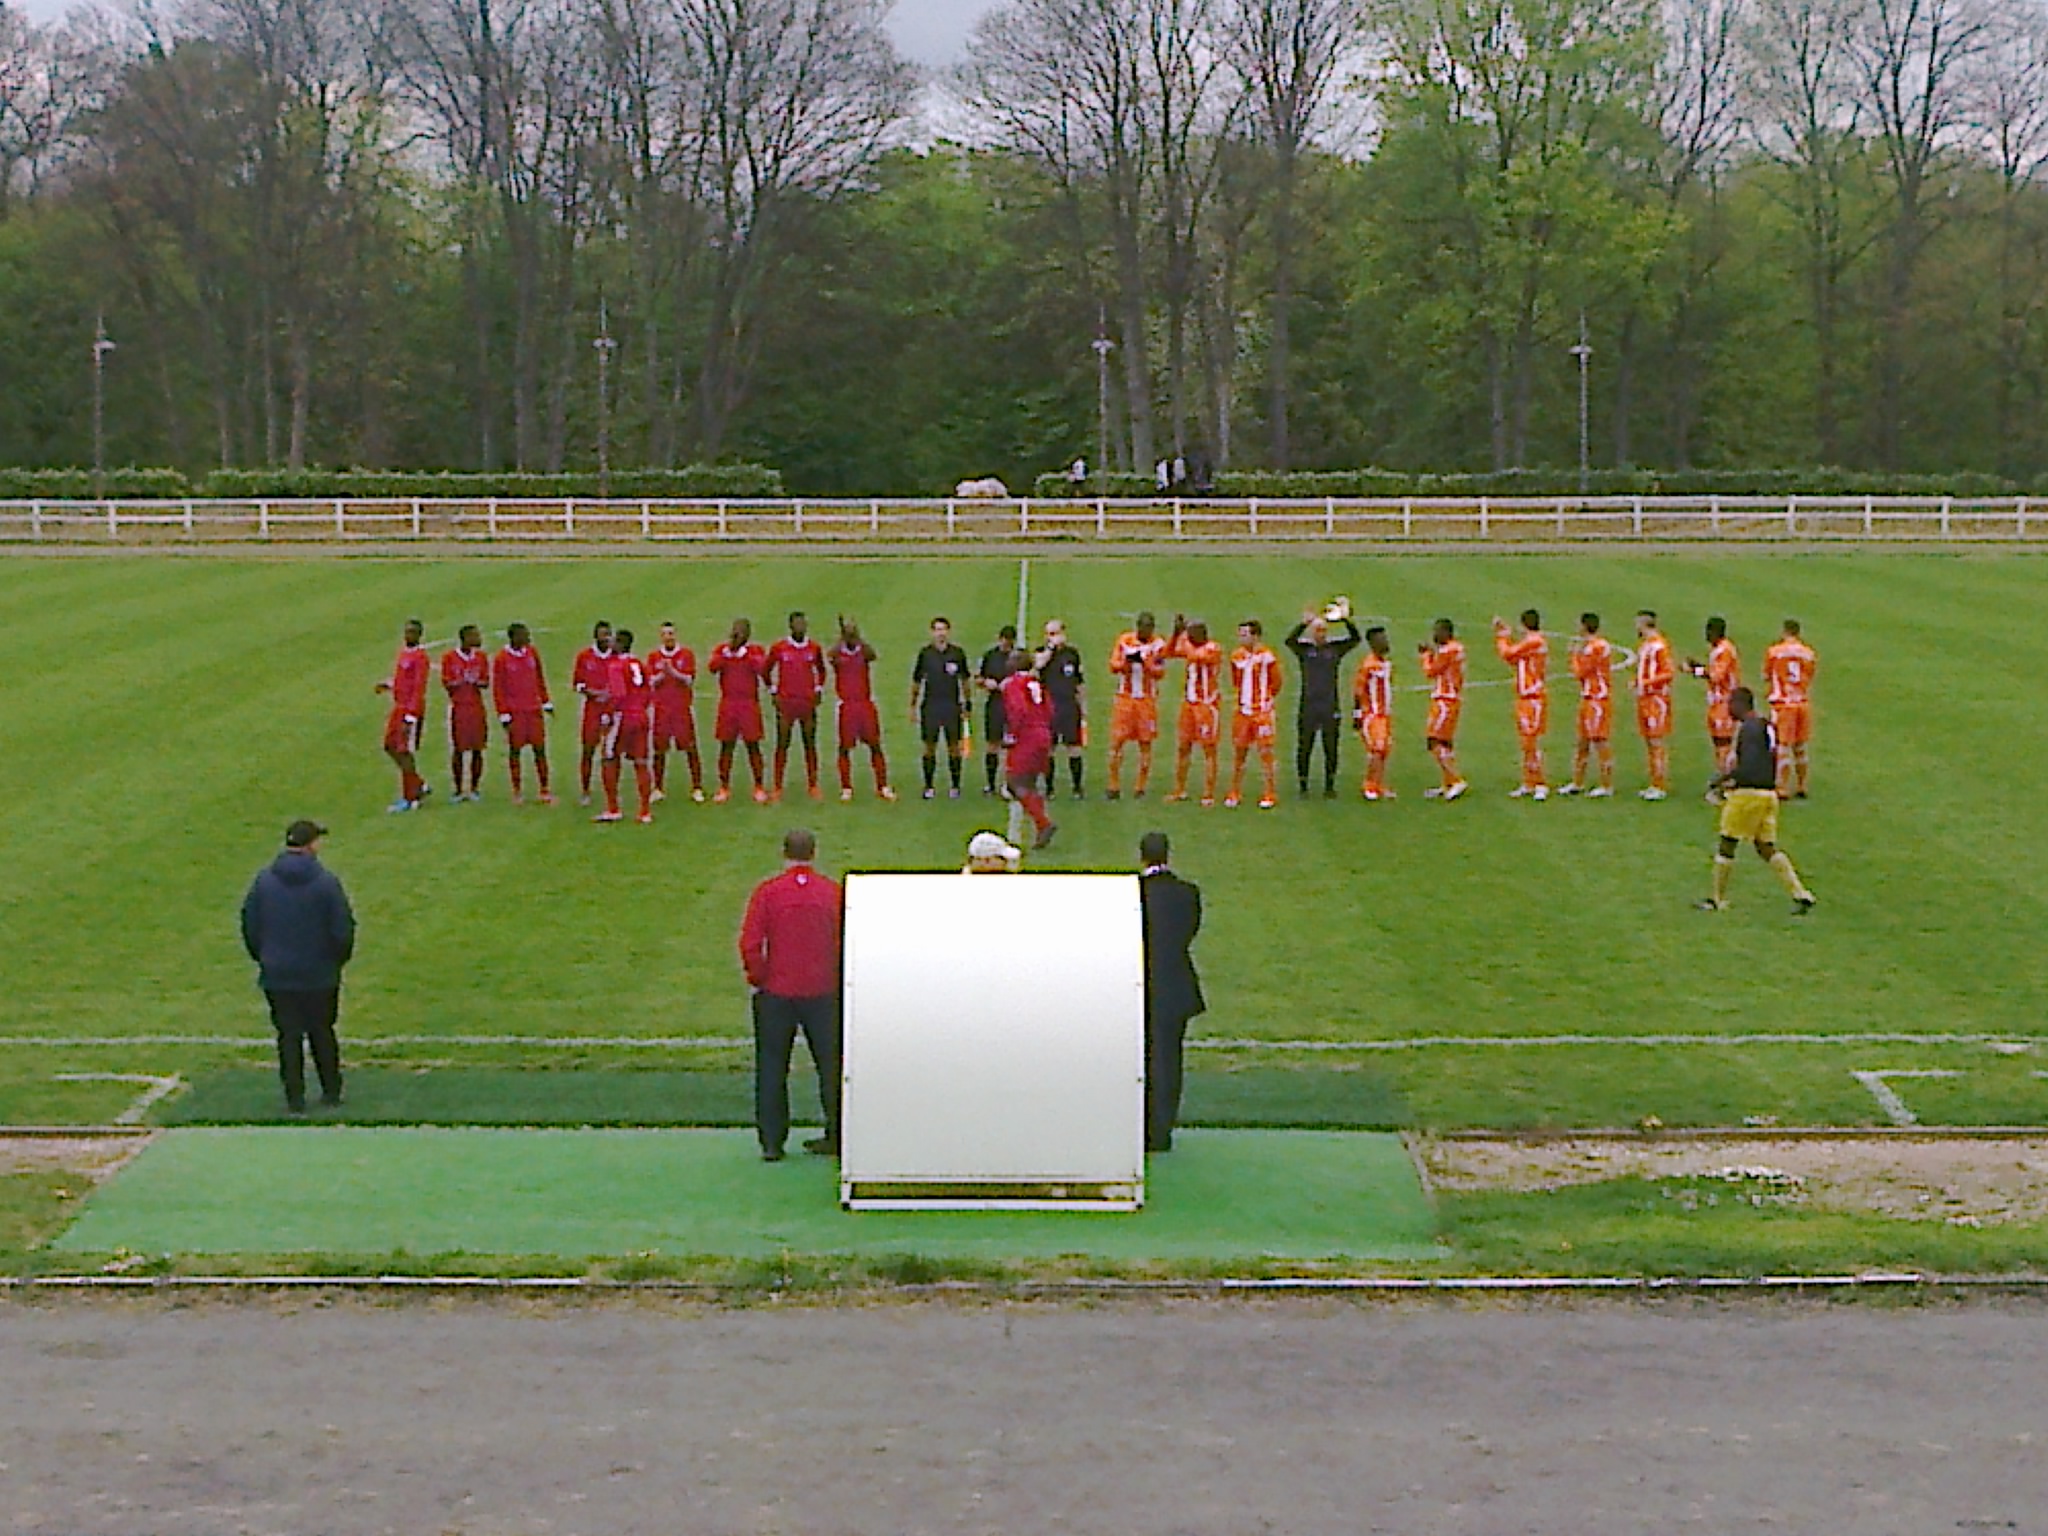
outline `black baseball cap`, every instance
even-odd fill
[[[316,840],[328,835],[328,828],[312,820],[301,819],[293,822],[287,829],[285,835],[285,845],[290,848],[301,849],[311,846]]]

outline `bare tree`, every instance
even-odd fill
[[[1972,74],[1971,115],[1981,136],[1981,149],[1997,172],[1998,304],[1996,427],[2004,472],[2016,475],[2037,467],[2044,394],[2040,370],[2027,368],[2032,350],[2040,345],[2038,327],[2048,283],[2048,270],[2041,261],[2026,262],[2028,205],[2038,197],[2044,170],[2048,170],[2048,10],[2037,6],[2013,8]]]
[[[0,0],[0,220],[5,218],[15,197],[36,195],[71,146],[86,116],[101,103],[106,83],[117,67],[99,17],[83,12],[56,28],[39,26],[18,9]]]

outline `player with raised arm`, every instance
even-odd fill
[[[1671,691],[1675,670],[1669,642],[1660,631],[1656,613],[1645,609],[1637,615],[1638,647],[1634,682],[1639,728],[1646,747],[1649,783],[1639,794],[1644,801],[1662,801],[1669,796],[1669,739],[1674,725]]]
[[[1175,803],[1186,801],[1188,772],[1191,755],[1199,747],[1205,759],[1205,780],[1200,804],[1205,808],[1214,806],[1219,776],[1220,712],[1221,703],[1220,676],[1225,659],[1221,646],[1211,639],[1206,622],[1198,619],[1190,623],[1177,614],[1167,653],[1187,666],[1176,736],[1176,758],[1174,790],[1166,799]]]
[[[783,792],[790,747],[795,736],[801,734],[805,758],[809,798],[821,799],[816,719],[826,680],[826,663],[822,646],[808,635],[808,617],[801,610],[788,615],[788,634],[768,649],[768,677],[778,720],[771,799],[779,801]]]
[[[475,624],[461,626],[456,645],[441,657],[441,679],[450,704],[448,716],[452,783],[451,803],[481,800],[481,780],[489,733],[489,716],[486,698],[491,686],[490,661],[483,648],[481,633]],[[464,792],[466,768],[469,791]]]
[[[1158,726],[1158,698],[1169,642],[1157,634],[1155,615],[1148,610],[1137,613],[1133,628],[1117,637],[1107,662],[1114,679],[1106,787],[1106,797],[1113,801],[1121,799],[1123,758],[1127,746],[1136,745],[1137,771],[1133,797],[1143,799],[1148,790]]]
[[[1733,641],[1728,637],[1726,620],[1718,615],[1706,620],[1705,631],[1708,651],[1705,663],[1688,658],[1685,668],[1690,675],[1704,680],[1706,687],[1706,726],[1712,748],[1716,774],[1726,771],[1733,748],[1736,724],[1729,705],[1734,689],[1743,685],[1740,655]],[[1709,804],[1717,792],[1709,789]]]
[[[594,623],[592,644],[578,653],[572,668],[572,688],[583,700],[580,725],[581,755],[579,765],[580,805],[591,805],[593,766],[608,733],[611,715],[608,702],[609,668],[613,631],[609,622],[600,620]]]
[[[1817,656],[1804,640],[1799,620],[1785,619],[1780,639],[1766,651],[1764,670],[1780,754],[1779,793],[1803,800],[1808,796],[1808,753],[1812,729],[1810,688],[1817,672]]]
[[[1051,843],[1058,829],[1048,814],[1041,785],[1051,772],[1054,704],[1050,693],[1035,670],[1034,657],[1020,650],[1011,660],[1012,673],[1002,686],[1008,734],[1007,776],[1011,795],[1037,829],[1033,848],[1044,849]]]
[[[1283,686],[1283,675],[1278,656],[1264,641],[1261,621],[1247,618],[1238,628],[1239,643],[1230,658],[1234,705],[1233,728],[1233,770],[1225,806],[1234,808],[1241,803],[1243,775],[1248,755],[1256,749],[1262,772],[1261,810],[1277,806],[1277,700]]]
[[[393,699],[384,730],[383,750],[400,772],[401,796],[387,809],[394,814],[416,810],[431,790],[417,771],[417,754],[424,715],[430,658],[423,644],[424,628],[422,621],[413,618],[404,625],[402,643],[394,662],[391,677],[375,685],[375,692]]]
[[[1284,639],[1285,648],[1294,655],[1300,668],[1302,692],[1298,703],[1296,765],[1299,794],[1305,799],[1309,794],[1311,762],[1317,742],[1322,745],[1324,798],[1335,799],[1341,749],[1342,713],[1342,666],[1345,658],[1362,644],[1361,632],[1351,616],[1348,599],[1339,599],[1325,608],[1310,607]],[[1333,638],[1331,624],[1341,624],[1344,633]]]
[[[971,715],[969,663],[965,652],[953,642],[950,621],[942,615],[931,620],[928,643],[915,656],[911,678],[910,714],[923,742],[923,799],[934,799],[937,755],[941,739],[946,743],[951,798],[959,799],[966,728]]]
[[[1548,798],[1543,745],[1548,723],[1547,698],[1548,641],[1542,632],[1539,611],[1530,608],[1520,615],[1521,634],[1515,634],[1505,620],[1497,616],[1491,621],[1497,655],[1514,670],[1516,725],[1522,758],[1521,781],[1511,796],[1542,802]]]
[[[1464,643],[1456,638],[1454,622],[1444,617],[1434,622],[1431,641],[1418,645],[1420,664],[1431,689],[1425,743],[1440,768],[1441,783],[1424,791],[1424,798],[1454,801],[1464,796],[1470,787],[1459,772],[1455,745],[1462,705],[1467,655]]]
[[[1002,687],[1011,670],[1010,664],[1017,645],[1017,628],[1006,624],[998,632],[996,644],[983,654],[975,683],[987,695],[984,708],[984,741],[985,795],[993,796],[997,793],[1007,729],[1003,711]]]
[[[1611,686],[1613,647],[1600,631],[1601,622],[1597,613],[1582,613],[1579,635],[1572,641],[1570,655],[1571,669],[1581,688],[1572,780],[1557,791],[1564,797],[1585,793],[1588,798],[1609,798],[1612,794],[1613,772]],[[1598,783],[1589,787],[1586,782],[1588,768],[1597,761]]]
[[[507,643],[492,661],[492,693],[506,737],[512,804],[523,803],[522,752],[531,750],[537,778],[539,804],[553,805],[547,749],[547,719],[552,707],[541,658],[525,623],[515,622],[507,627]]]
[[[837,763],[843,803],[854,799],[852,754],[856,746],[867,746],[877,795],[886,802],[897,798],[888,780],[888,767],[882,744],[879,712],[873,694],[872,668],[879,655],[863,637],[856,620],[844,615],[839,617],[839,640],[829,656],[837,694]]]
[[[1353,688],[1354,718],[1368,759],[1360,794],[1365,801],[1376,802],[1395,799],[1397,794],[1386,783],[1386,771],[1393,741],[1393,704],[1394,672],[1386,628],[1376,625],[1365,630],[1366,651],[1356,671]]]
[[[1719,825],[1719,840],[1713,863],[1712,895],[1696,904],[1705,911],[1725,911],[1728,887],[1740,841],[1748,840],[1781,881],[1794,903],[1793,916],[1805,917],[1817,903],[1788,856],[1777,844],[1780,802],[1778,786],[1778,746],[1771,723],[1756,713],[1753,692],[1740,686],[1731,694],[1730,711],[1738,726],[1732,763],[1716,777],[1715,786],[1724,792]]]
[[[767,670],[767,653],[751,640],[751,621],[745,618],[734,619],[727,641],[713,651],[708,668],[719,681],[720,696],[713,735],[719,744],[718,787],[713,800],[720,804],[730,801],[733,760],[737,747],[744,744],[753,781],[752,797],[757,804],[768,803],[762,747],[764,732],[760,692]]]
[[[663,622],[659,632],[659,643],[646,660],[654,692],[653,727],[651,743],[655,803],[666,799],[666,765],[670,750],[684,753],[691,777],[691,800],[704,803],[703,775],[694,714],[694,694],[698,670],[695,652],[681,643],[674,622]]]
[[[606,739],[602,770],[606,809],[594,819],[600,823],[615,823],[623,820],[619,797],[622,764],[631,762],[636,778],[639,802],[638,822],[652,824],[653,781],[650,758],[654,696],[651,677],[645,663],[632,654],[634,638],[630,630],[617,631],[608,663],[608,693],[612,715]]]
[[[1073,794],[1076,799],[1084,798],[1084,750],[1087,744],[1084,665],[1080,650],[1071,644],[1063,620],[1055,618],[1045,623],[1043,645],[1036,658],[1035,671],[1052,703],[1052,736],[1054,756],[1066,758]],[[1048,769],[1047,796],[1053,798],[1058,792],[1056,769]]]

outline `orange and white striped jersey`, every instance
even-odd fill
[[[1582,701],[1590,702],[1607,701],[1611,696],[1612,644],[1603,636],[1596,634],[1584,638],[1571,660],[1573,672],[1579,683]]]
[[[1245,716],[1260,716],[1272,713],[1282,685],[1282,672],[1278,655],[1263,644],[1240,646],[1230,655],[1236,713]]]
[[[1219,675],[1223,660],[1221,645],[1212,640],[1196,647],[1183,633],[1169,646],[1169,656],[1186,661],[1187,672],[1183,698],[1188,703],[1213,706],[1220,702]]]
[[[1421,659],[1425,676],[1431,681],[1431,700],[1453,702],[1461,700],[1465,680],[1466,650],[1463,642],[1453,639],[1422,653]]]
[[[1743,680],[1739,653],[1733,642],[1724,638],[1712,646],[1706,665],[1706,698],[1709,709],[1725,710],[1729,705],[1733,691],[1742,685]]]
[[[1517,639],[1504,627],[1495,631],[1496,650],[1501,659],[1514,669],[1516,697],[1526,699],[1545,697],[1547,685],[1548,641],[1540,632],[1528,632]]]
[[[1817,669],[1817,655],[1802,639],[1785,638],[1772,645],[1766,652],[1763,671],[1769,688],[1769,703],[1774,706],[1803,706],[1809,702],[1809,690]]]
[[[1674,669],[1669,643],[1661,633],[1653,631],[1643,639],[1637,658],[1636,669],[1636,694],[1642,698],[1668,697],[1674,674]]]
[[[1382,657],[1368,651],[1361,660],[1354,679],[1354,704],[1367,719],[1391,718],[1393,710],[1393,666],[1391,657]]]
[[[1111,651],[1108,664],[1114,679],[1114,694],[1119,697],[1150,701],[1158,698],[1160,682],[1164,674],[1168,643],[1166,639],[1156,636],[1150,640],[1141,640],[1134,631],[1119,635]]]

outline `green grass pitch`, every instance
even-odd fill
[[[1148,827],[1174,833],[1178,865],[1207,892],[1208,1038],[1323,1042],[1699,1035],[1699,1045],[1463,1046],[1255,1058],[1258,1065],[1366,1072],[1424,1125],[1884,1121],[1853,1071],[1941,1069],[1962,1076],[1895,1083],[1929,1123],[2048,1123],[2048,1060],[1967,1043],[1738,1044],[1743,1035],[1969,1035],[2034,1046],[2048,1027],[2048,873],[2042,694],[2035,655],[2007,640],[2034,608],[2045,568],[2026,555],[1617,553],[1613,555],[1034,559],[1031,620],[1065,616],[1092,668],[1134,609],[1202,613],[1221,629],[1256,613],[1276,639],[1305,603],[1340,591],[1392,622],[1402,693],[1390,805],[1360,805],[1352,741],[1339,804],[1285,800],[1275,813],[1101,801],[1102,752],[1090,752],[1088,803],[1059,802],[1060,842],[1038,869],[1121,870]],[[8,562],[0,605],[0,1120],[108,1118],[138,1090],[122,1083],[57,1083],[62,1072],[197,1073],[256,1060],[268,1033],[234,927],[241,892],[293,816],[321,817],[363,923],[343,1024],[352,1058],[395,1066],[677,1067],[676,1052],[452,1043],[449,1037],[735,1037],[746,1024],[732,938],[749,884],[774,867],[778,833],[794,819],[816,824],[828,868],[955,868],[970,832],[1004,822],[972,763],[965,802],[876,804],[808,806],[663,806],[657,826],[597,828],[574,806],[512,808],[494,749],[485,803],[388,818],[394,778],[378,750],[384,703],[371,693],[410,614],[438,641],[464,622],[535,625],[559,697],[591,619],[602,616],[647,634],[673,616],[701,654],[741,612],[769,639],[787,609],[857,613],[880,650],[885,732],[899,784],[916,783],[905,674],[929,616],[945,611],[976,654],[1017,610],[1018,562],[1004,559],[869,560],[817,554],[769,558],[348,560],[26,559]],[[1797,923],[1772,878],[1745,852],[1729,914],[1696,914],[1713,834],[1697,688],[1682,680],[1674,799],[1640,805],[1641,745],[1619,738],[1620,801],[1511,803],[1516,766],[1507,690],[1482,686],[1467,698],[1461,752],[1476,793],[1454,807],[1429,803],[1413,644],[1436,614],[1456,617],[1487,683],[1505,675],[1487,647],[1486,620],[1535,604],[1555,634],[1591,607],[1623,638],[1638,606],[1658,608],[1683,656],[1707,613],[1727,615],[1752,679],[1779,618],[1798,615],[1821,656],[1813,801],[1788,807],[1783,836],[1823,904]],[[1552,774],[1569,766],[1569,688],[1553,684]],[[573,792],[574,720],[556,719],[556,770]],[[446,800],[438,708],[424,761]],[[1106,735],[1106,688],[1091,696],[1095,741]],[[1255,1060],[1214,1051],[1197,1063],[1214,1072]],[[245,1049],[185,1041],[245,1035]]]

